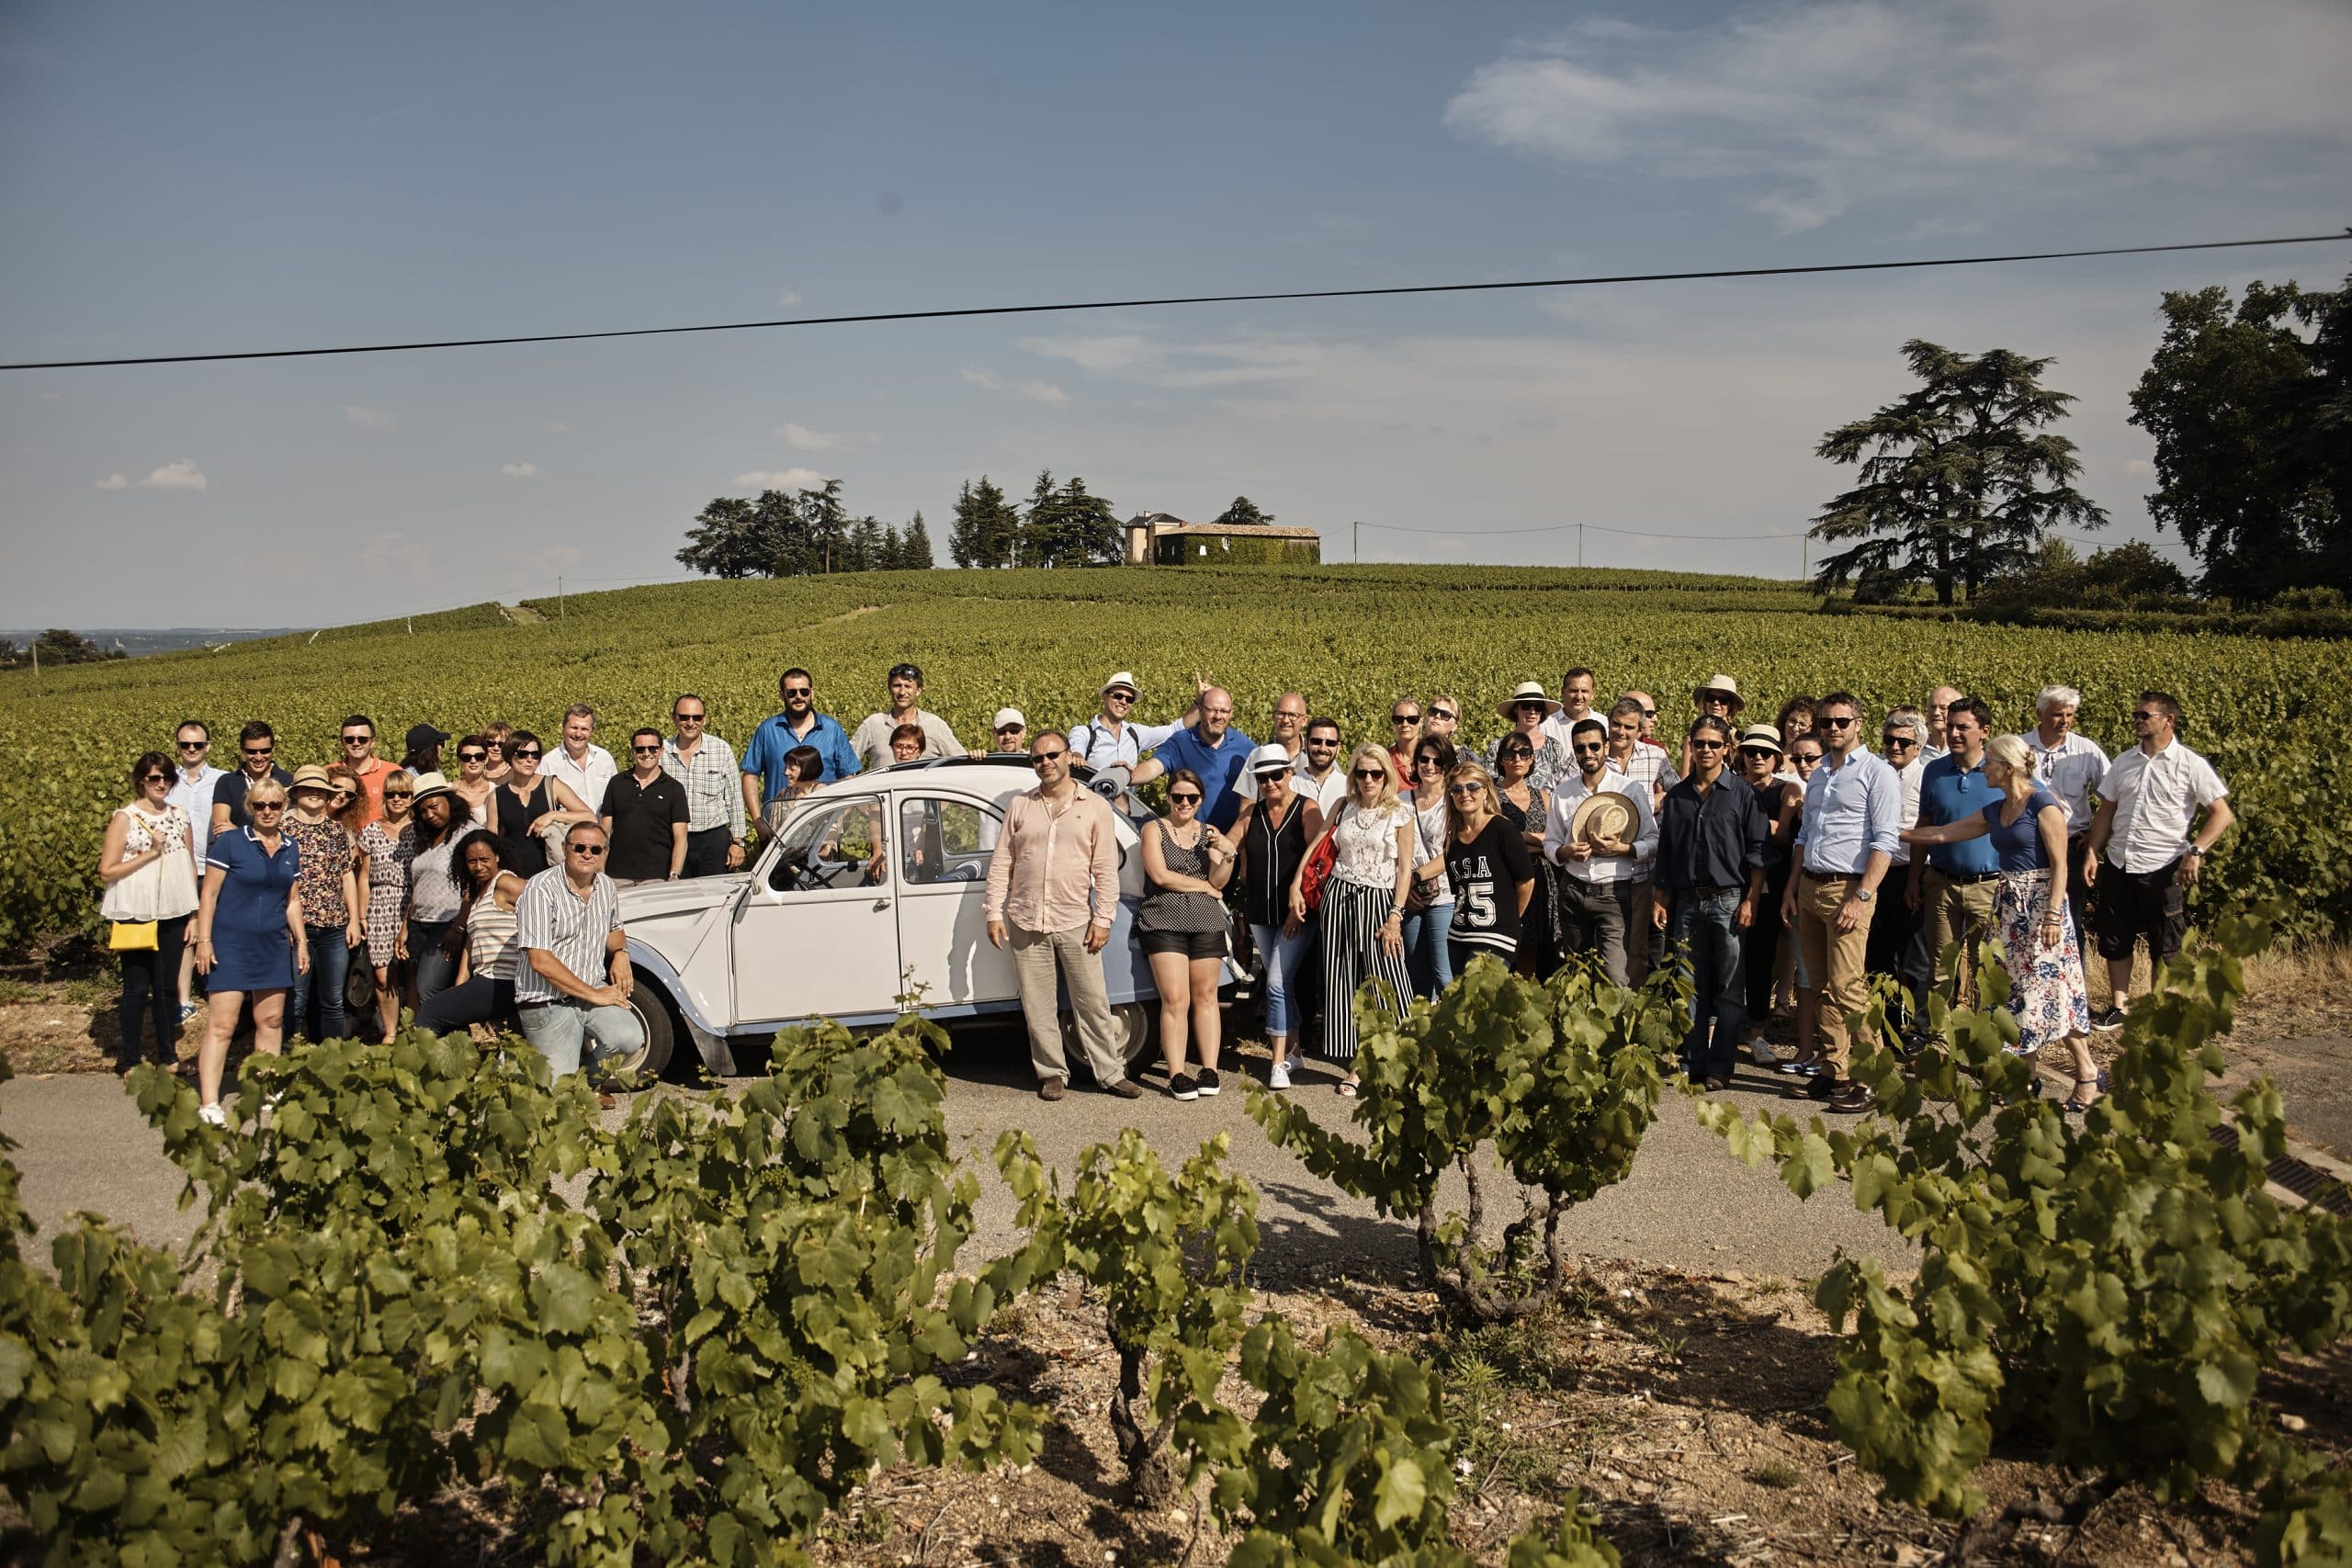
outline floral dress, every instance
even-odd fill
[[[2035,825],[2039,811],[2060,804],[2051,793],[2036,788],[2013,824],[2002,821],[2006,802],[1998,799],[1983,810],[2002,859],[1992,920],[2002,942],[2012,986],[2008,1007],[2020,1030],[2018,1052],[2026,1055],[2090,1031],[2086,983],[2075,925],[2069,908],[2063,869],[2054,874]],[[2060,933],[2057,942],[2045,944],[2041,937],[2044,917],[2054,898]]]
[[[354,843],[349,831],[331,819],[309,824],[288,818],[283,829],[284,840],[295,845],[300,857],[297,884],[305,926],[316,928],[337,928],[348,925],[350,916],[343,892],[343,875],[354,866]]]
[[[387,968],[394,962],[406,899],[408,866],[416,848],[413,834],[390,829],[384,820],[371,821],[359,836],[359,848],[368,860],[369,891],[364,923],[369,961],[377,968]]]

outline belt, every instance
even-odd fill
[[[1860,874],[1850,872],[1820,872],[1806,868],[1800,874],[1808,880],[1826,884],[1857,879]]]
[[[1745,893],[1745,884],[1732,885],[1696,885],[1690,890],[1694,894],[1703,896],[1713,896],[1731,893]]]
[[[1958,886],[1966,886],[1981,884],[1997,879],[2001,874],[1996,871],[1976,874],[1950,874],[1939,871],[1935,873],[1949,884]]]

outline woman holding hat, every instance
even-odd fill
[[[1402,931],[1404,904],[1412,877],[1418,828],[1410,807],[1399,798],[1396,775],[1386,747],[1368,742],[1356,750],[1350,762],[1349,793],[1316,840],[1333,840],[1334,854],[1319,912],[1325,1001],[1319,1052],[1326,1059],[1348,1066],[1339,1092],[1353,1097],[1358,1080],[1352,1066],[1358,1043],[1353,1010],[1357,989],[1367,978],[1375,982],[1375,1001],[1403,1018],[1410,986]],[[1303,923],[1306,917],[1303,862],[1289,894],[1291,916]]]
[[[400,990],[394,984],[393,968],[407,957],[403,911],[407,897],[408,866],[416,846],[412,831],[414,775],[396,768],[385,775],[382,795],[383,815],[359,833],[361,903],[364,910],[367,955],[373,972],[381,1037],[389,1042],[399,1029]]]
[[[268,1055],[280,1054],[287,991],[310,964],[303,906],[297,886],[300,869],[300,852],[283,831],[288,790],[272,778],[251,784],[243,801],[250,823],[212,836],[209,845],[208,871],[196,919],[196,965],[208,978],[208,1027],[198,1053],[199,1119],[215,1127],[226,1125],[219,1100],[230,1043],[248,996],[252,998],[255,1051]]]
[[[349,1032],[344,997],[350,948],[360,944],[365,935],[357,886],[356,838],[350,830],[331,815],[334,787],[327,769],[311,763],[298,770],[288,793],[291,801],[283,833],[300,855],[297,886],[311,963],[294,979],[291,1029],[311,1040],[343,1039]]]
[[[2068,818],[2064,805],[2033,777],[2033,759],[2021,738],[2007,734],[1988,743],[1984,764],[1988,781],[2002,795],[1980,812],[1942,826],[1917,826],[1900,834],[1905,842],[1919,845],[1950,844],[1990,835],[1998,855],[1999,877],[1993,913],[2011,981],[2009,1010],[2019,1029],[2018,1055],[2032,1055],[2044,1045],[2063,1042],[2070,1051],[2076,1088],[2061,1108],[2077,1113],[2096,1102],[2102,1078],[2089,1052],[2090,1014],[2077,937],[2068,912],[2065,877]]]
[[[1171,1097],[1183,1101],[1219,1093],[1216,1066],[1222,1042],[1218,984],[1227,943],[1227,919],[1220,896],[1233,874],[1236,853],[1231,840],[1202,818],[1207,786],[1194,770],[1181,766],[1168,774],[1168,812],[1140,834],[1147,888],[1134,921],[1136,941],[1144,952],[1159,997],[1159,1037]],[[1190,1043],[1201,1064],[1198,1077],[1184,1072],[1189,1024]]]
[[[105,887],[100,914],[109,920],[127,925],[153,925],[153,936],[144,946],[118,948],[124,979],[119,1012],[118,1071],[126,1074],[140,1064],[146,1021],[151,1013],[158,1059],[166,1066],[176,1066],[180,1018],[177,1000],[181,955],[188,922],[199,901],[190,820],[169,798],[176,776],[173,761],[158,751],[143,753],[130,769],[133,797],[110,815],[103,840],[99,874]]]
[[[1268,1043],[1272,1057],[1268,1088],[1281,1091],[1290,1087],[1290,1062],[1304,1020],[1299,965],[1314,939],[1313,915],[1291,908],[1289,892],[1310,845],[1321,835],[1320,807],[1296,788],[1293,760],[1279,743],[1269,742],[1253,752],[1249,764],[1257,797],[1244,804],[1231,834],[1238,850],[1232,878],[1242,888],[1242,909],[1264,972],[1263,1007]]]
[[[1525,777],[1529,785],[1548,795],[1560,778],[1573,772],[1572,762],[1557,739],[1544,729],[1544,720],[1562,710],[1562,704],[1547,697],[1541,682],[1532,680],[1521,682],[1510,696],[1497,705],[1498,714],[1515,727],[1506,737],[1525,737],[1533,753]]]
[[[452,984],[456,960],[445,944],[462,908],[464,886],[454,851],[472,821],[469,807],[440,773],[427,772],[414,778],[413,819],[402,831],[410,845],[406,918],[406,953],[412,964],[412,1005],[419,1006]]]

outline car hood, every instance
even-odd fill
[[[618,912],[624,925],[631,921],[688,915],[707,910],[729,902],[740,893],[747,879],[747,873],[736,873],[621,888],[618,895]]]

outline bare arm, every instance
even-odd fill
[[[297,974],[306,974],[310,967],[306,931],[299,887],[289,889],[287,901],[286,913],[287,922],[295,946]]]
[[[526,951],[531,969],[563,995],[596,1005],[620,1006],[626,998],[616,987],[592,987],[578,978],[549,949],[530,948]]]
[[[125,855],[128,834],[128,813],[118,811],[109,818],[103,840],[100,871],[101,879],[109,883],[118,881],[136,870],[159,859],[164,852],[160,841],[136,855]]]
[[[194,945],[204,950],[197,953],[197,968],[199,973],[209,973],[212,966],[209,933],[226,872],[217,866],[209,868],[201,888],[198,909],[195,923]]]
[[[1905,842],[1916,845],[1949,844],[1967,841],[1983,836],[1990,830],[1990,823],[1980,812],[1951,824],[1919,827],[1902,830],[1900,836]],[[1914,876],[1917,875],[1918,860],[1914,860]]]
[[[673,840],[668,876],[674,881],[682,875],[686,854],[688,828],[685,821],[682,819],[673,824],[672,834]]]

